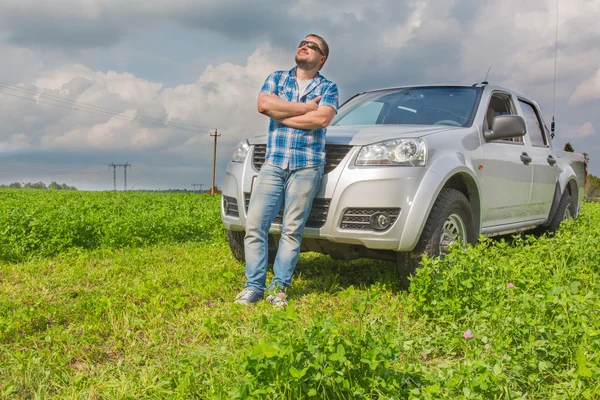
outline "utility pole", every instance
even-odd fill
[[[192,184],[194,192],[195,190],[196,192],[196,187],[200,187],[200,191],[202,191],[203,184],[201,183],[199,184]]]
[[[113,163],[109,164],[109,170],[111,170],[112,168],[113,174],[113,181],[114,191],[116,191],[117,190],[116,185],[116,170],[119,166],[124,168],[124,190],[127,191],[127,168],[132,166],[127,162],[124,164],[117,164]]]
[[[112,167],[113,175],[113,183],[114,189],[112,190],[116,191],[116,171],[117,165],[113,163],[109,165],[109,172]]]
[[[214,194],[215,190],[215,180],[216,160],[217,140],[217,138],[222,135],[218,133],[216,128],[215,132],[210,134],[211,137],[214,137],[214,145],[213,162],[212,179],[211,194]]]
[[[127,168],[132,166],[127,162],[123,165],[122,165],[124,168],[124,190],[127,191]]]

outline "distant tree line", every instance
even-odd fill
[[[210,189],[199,190],[183,189],[132,189],[127,191],[145,192],[166,193],[210,193]],[[215,192],[216,194],[220,194],[222,193],[222,189],[218,187],[215,187]]]
[[[7,185],[4,184],[0,185],[0,188],[14,188],[18,189],[22,188],[33,189],[68,190],[77,190],[76,186],[69,186],[65,183],[59,184],[53,180],[50,185],[46,185],[45,183],[40,181],[36,183],[26,182],[28,183],[17,182],[11,183]]]
[[[600,178],[595,176],[591,174],[587,174],[587,182],[585,186],[584,197],[585,201],[592,202],[600,202]]]

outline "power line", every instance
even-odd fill
[[[123,115],[123,111],[120,111],[104,107],[86,104],[65,98],[10,84],[0,81],[0,87],[21,94],[31,96],[38,96],[42,98],[37,98],[19,96],[13,93],[8,93],[0,90],[0,94],[35,102],[54,106],[76,111],[84,112],[95,115],[112,117],[132,122],[136,122],[162,128],[168,128],[191,132],[195,132],[198,130],[204,130],[207,128],[201,126],[177,122],[159,120],[141,115]],[[235,139],[223,138],[234,143],[244,140],[229,133],[225,133]]]
[[[34,99],[26,97],[19,96],[1,91],[0,90],[0,94],[4,95],[18,98],[39,103],[50,105],[70,110],[86,112],[86,113],[103,116],[108,116],[120,119],[131,122],[135,122],[134,121],[153,126],[166,129],[175,129],[183,131],[192,132],[196,132],[195,130],[185,129],[186,128],[172,127],[166,126],[163,124],[156,124],[148,122],[131,119],[121,115],[102,114],[87,110],[74,108],[52,103]],[[225,137],[224,139],[237,145],[238,141]]]
[[[40,96],[48,99],[54,101],[80,107],[88,108],[94,111],[104,112],[115,115],[121,115],[124,111],[115,110],[110,108],[83,103],[62,97],[38,91],[37,90],[15,85],[0,81],[0,87],[11,90],[27,94]],[[146,120],[149,122],[175,126],[179,125],[185,128],[196,130],[200,129],[204,130],[206,127],[183,123],[170,121],[164,121],[159,119],[147,117],[142,115],[137,114],[134,116],[130,116],[133,118]]]
[[[107,112],[101,111],[96,111],[58,104],[48,101],[50,100],[42,101],[41,99],[37,99],[29,97],[25,97],[0,91],[0,95],[1,94],[34,102],[53,106],[63,108],[69,110],[85,112],[91,114],[106,117],[116,118],[130,122],[139,122],[139,123],[161,128],[168,128],[181,130],[191,132],[197,132],[194,130],[177,127],[169,127],[162,123],[158,123],[141,120],[134,118],[136,117],[131,118],[120,114],[112,114]]]
[[[9,168],[9,172],[16,172],[20,171],[29,172],[38,172],[49,173],[57,175],[75,175],[96,174],[104,174],[104,172],[95,172],[91,171],[89,172],[62,172],[44,169],[33,168],[29,167],[22,167],[4,164],[0,164],[0,168],[4,169]]]

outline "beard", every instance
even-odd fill
[[[305,70],[309,70],[313,69],[319,65],[319,60],[316,60],[312,61],[308,59],[302,59],[297,56],[299,55],[296,55],[295,59],[296,65],[300,68]]]

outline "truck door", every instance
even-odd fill
[[[533,167],[533,181],[531,197],[527,213],[532,219],[547,218],[549,214],[553,198],[558,175],[558,170],[557,161],[554,156],[553,151],[550,147],[541,115],[539,111],[535,105],[520,98],[518,102],[526,124],[527,136],[531,146],[528,151],[532,160],[531,164]]]
[[[489,141],[483,144],[483,152],[482,219],[482,228],[519,222],[527,220],[527,209],[532,188],[533,170],[532,165],[524,160],[525,144],[522,137],[514,139]],[[501,115],[517,115],[515,104],[511,95],[503,92],[494,92],[491,96],[484,122],[483,129],[491,129],[494,117]]]

